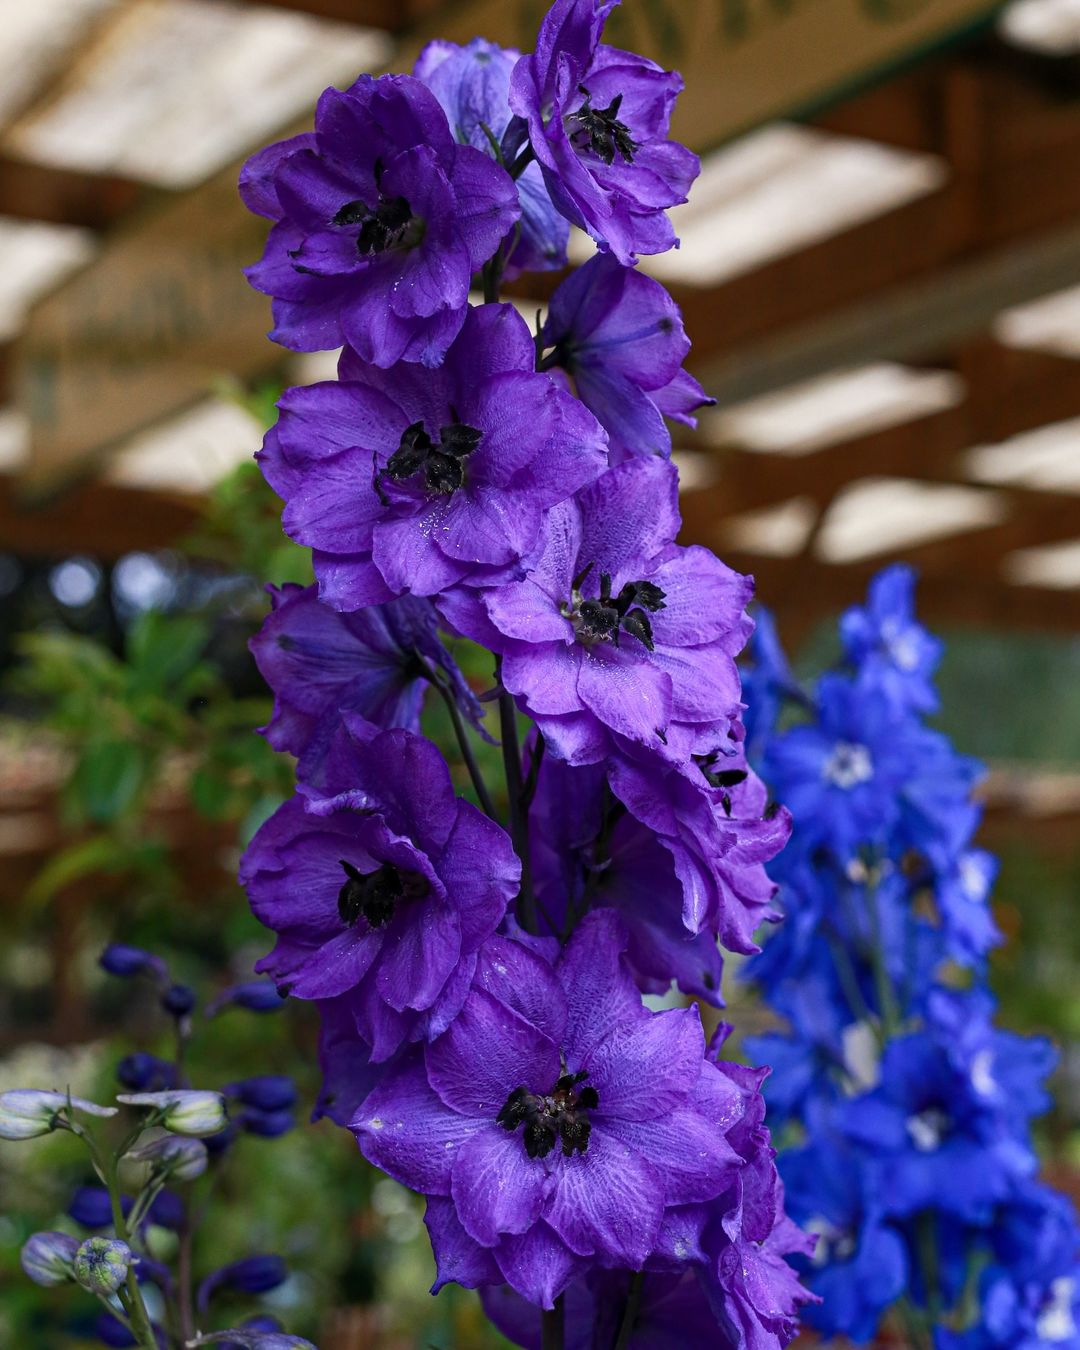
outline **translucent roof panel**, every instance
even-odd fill
[[[1003,570],[1008,580],[1017,584],[1066,589],[1080,588],[1080,539],[1014,551],[1003,560]]]
[[[715,443],[736,443],[755,451],[799,455],[957,405],[965,395],[964,382],[952,372],[914,370],[892,363],[879,363],[827,375],[730,408],[699,414],[703,435]]]
[[[71,48],[81,41],[97,22],[119,7],[119,0],[22,0],[8,0],[2,7],[3,25],[0,31],[0,123],[5,123],[26,106],[41,84],[58,74],[69,61]]]
[[[1080,356],[1080,285],[1057,292],[1030,303],[1004,311],[995,322],[993,332],[997,340],[1008,346],[1038,350],[1071,358]]]
[[[687,205],[672,209],[671,218],[682,244],[678,250],[641,260],[643,268],[662,280],[694,285],[713,285],[890,211],[939,187],[948,175],[943,159],[905,151],[867,140],[836,135],[803,126],[774,123],[707,157]]]
[[[967,453],[966,459],[968,474],[979,482],[1010,484],[1051,491],[1080,492],[1080,417],[1051,424],[1009,439],[997,445],[977,447]]]
[[[71,67],[62,92],[22,118],[8,135],[8,145],[27,157],[65,166],[120,173],[165,187],[191,186],[308,111],[319,91],[331,84],[347,85],[361,72],[384,61],[390,48],[385,34],[332,23],[283,9],[217,0],[137,0],[111,25],[105,39],[91,46]]]
[[[132,440],[113,457],[104,476],[107,481],[127,486],[200,494],[209,490],[239,464],[250,459],[261,443],[264,429],[258,420],[239,406],[221,399],[212,399],[200,404],[164,425],[140,435]]]
[[[1015,45],[1048,55],[1066,55],[1080,51],[1080,0],[1015,0],[1004,11],[998,21],[998,30],[1004,38]]]
[[[925,483],[897,478],[864,478],[844,488],[827,513],[816,548],[822,558],[831,562],[848,562],[892,552],[999,522],[1008,511],[999,494],[983,489]]]
[[[28,307],[92,257],[95,249],[94,239],[90,232],[76,228],[0,217],[0,254],[5,262],[0,274],[0,340],[14,336],[20,328]]]
[[[816,517],[816,508],[810,498],[793,498],[775,506],[730,517],[723,522],[722,535],[725,545],[764,556],[786,557],[798,555],[804,547]]]

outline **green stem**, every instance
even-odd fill
[[[499,695],[499,705],[502,749],[509,804],[511,837],[522,866],[521,887],[518,898],[518,915],[523,927],[534,933],[539,931],[532,881],[527,810],[524,805],[523,786],[521,775],[521,757],[516,718],[516,707],[510,694],[504,692]]]
[[[560,1295],[555,1301],[553,1309],[542,1311],[541,1345],[543,1350],[564,1350],[565,1340],[564,1295]]]
[[[127,1140],[117,1156],[105,1161],[91,1133],[79,1127],[78,1132],[85,1140],[95,1167],[105,1183],[108,1192],[116,1237],[130,1247],[131,1243],[129,1228],[123,1214],[118,1179],[118,1157],[125,1153],[130,1144]],[[157,1350],[157,1343],[134,1270],[133,1264],[128,1270],[126,1285],[127,1301],[132,1333],[143,1350]]]
[[[641,1299],[643,1286],[643,1272],[638,1271],[633,1274],[630,1282],[616,1339],[612,1350],[628,1350],[636,1321]]]
[[[420,662],[426,677],[437,690],[443,699],[448,711],[455,733],[460,751],[482,808],[487,816],[493,819],[497,817],[491,797],[475,757],[461,713],[453,694],[428,663],[420,657]]]

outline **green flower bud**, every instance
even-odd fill
[[[106,1295],[114,1293],[125,1283],[132,1258],[130,1248],[122,1241],[98,1236],[89,1238],[79,1245],[73,1259],[73,1272],[76,1280],[81,1287],[92,1293]]]

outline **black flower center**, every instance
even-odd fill
[[[611,576],[605,572],[601,574],[599,596],[586,598],[581,595],[580,588],[591,568],[591,563],[572,581],[572,597],[562,608],[564,616],[570,618],[579,637],[588,644],[601,641],[612,641],[618,647],[620,633],[625,632],[636,638],[651,652],[655,647],[649,614],[665,608],[665,591],[648,580],[625,582],[617,596],[611,595]]]
[[[438,441],[433,441],[422,422],[413,423],[403,433],[398,448],[387,462],[384,473],[397,481],[404,481],[422,471],[428,488],[439,495],[449,495],[464,484],[466,458],[476,450],[482,439],[482,431],[457,421],[440,428]]]
[[[352,927],[362,916],[373,929],[384,927],[393,917],[397,903],[401,900],[423,896],[428,890],[427,881],[422,875],[403,871],[386,862],[370,873],[361,873],[354,865],[343,859],[339,862],[347,877],[339,892],[337,906],[340,918],[346,926]]]
[[[596,1089],[590,1086],[578,1086],[588,1075],[586,1070],[573,1074],[563,1073],[548,1094],[534,1094],[522,1085],[511,1092],[496,1118],[498,1124],[511,1133],[524,1124],[523,1141],[529,1158],[542,1158],[552,1151],[557,1139],[561,1139],[563,1155],[570,1158],[575,1151],[583,1154],[587,1151],[592,1126],[586,1112],[598,1108],[599,1098]]]
[[[639,146],[632,138],[628,127],[617,118],[624,95],[620,94],[613,98],[606,108],[596,110],[591,103],[591,94],[585,86],[579,86],[579,90],[584,96],[583,104],[566,118],[570,139],[578,150],[590,150],[607,165],[612,165],[617,151],[626,163],[631,163]]]
[[[408,249],[416,246],[424,235],[424,221],[414,215],[408,201],[403,197],[385,197],[380,192],[375,208],[360,200],[354,200],[341,207],[332,219],[332,224],[340,227],[360,225],[357,237],[357,250],[360,255],[367,257],[397,249]]]

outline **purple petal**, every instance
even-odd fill
[[[568,1158],[560,1157],[554,1172],[555,1184],[545,1211],[545,1219],[573,1251],[582,1256],[596,1255],[610,1263],[636,1269],[644,1263],[656,1239],[664,1209],[662,1181],[649,1163],[594,1122],[587,1151]]]
[[[527,1156],[520,1130],[512,1133],[492,1123],[480,1130],[457,1152],[452,1170],[451,1193],[463,1226],[470,1236],[488,1247],[495,1245],[502,1234],[520,1234],[532,1227],[539,1215],[553,1181],[543,1160]]]

